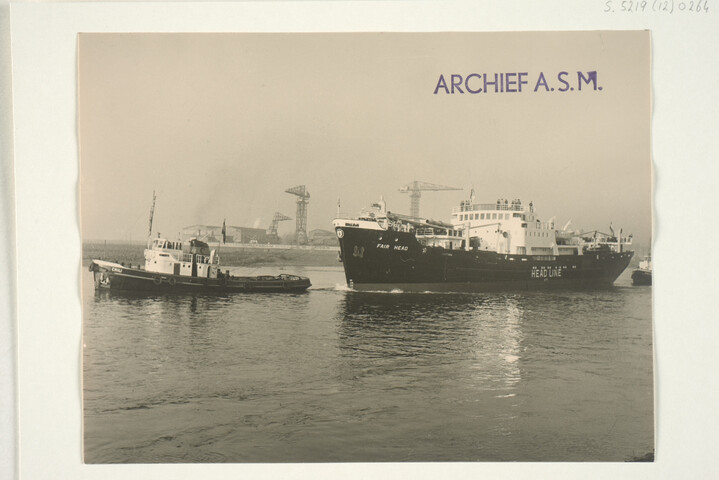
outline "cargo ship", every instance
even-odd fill
[[[347,285],[354,290],[423,292],[430,291],[468,292],[508,289],[523,290],[550,288],[589,288],[610,286],[627,267],[633,255],[631,250],[632,235],[623,237],[621,230],[616,235],[610,225],[610,233],[568,230],[569,224],[560,230],[555,228],[554,220],[540,221],[532,202],[526,204],[518,199],[511,201],[500,199],[493,203],[475,203],[473,192],[469,200],[464,200],[452,210],[452,217],[449,223],[388,212],[383,200],[366,209],[356,218],[338,218],[332,221],[340,247],[340,258],[343,264]]]

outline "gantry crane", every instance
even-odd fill
[[[299,185],[285,190],[286,193],[289,193],[297,196],[296,225],[296,231],[295,238],[297,244],[302,245],[307,244],[308,239],[307,234],[307,205],[309,202],[310,195],[305,185]]]
[[[411,184],[402,186],[399,190],[402,193],[409,193],[411,198],[410,217],[419,218],[421,191],[462,190],[459,188],[446,186],[428,183],[414,180]]]
[[[267,230],[267,235],[269,243],[279,243],[278,226],[279,222],[287,220],[291,220],[291,218],[279,212],[275,212],[274,216],[270,225]]]

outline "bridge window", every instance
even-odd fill
[[[485,215],[483,212],[480,216],[480,219],[484,220],[485,219]]]

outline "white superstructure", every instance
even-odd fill
[[[451,224],[386,212],[384,201],[373,205],[373,211],[363,211],[358,219],[336,219],[333,223],[335,227],[353,227],[362,229],[412,232],[421,244],[452,249],[492,251],[501,254],[542,256],[553,257],[560,255],[582,255],[589,249],[603,248],[619,252],[632,243],[632,236],[615,235],[613,231],[609,234],[597,231],[581,232],[565,230],[569,224],[559,231],[553,219],[544,222],[537,217],[533,203],[525,204],[519,199],[511,201],[500,199],[493,203],[474,203],[473,199],[462,201],[452,212]]]
[[[452,223],[457,230],[462,230],[469,243],[476,246],[481,250],[497,251],[496,253],[542,255],[580,254],[579,242],[572,242],[568,245],[559,245],[556,238],[554,220],[543,222],[535,215],[533,204],[525,205],[519,200],[497,200],[497,203],[473,204],[469,201],[464,201],[452,211]]]
[[[183,243],[179,241],[169,241],[163,238],[156,238],[149,241],[144,253],[146,271],[165,274],[180,275],[208,278],[217,278],[218,274],[219,258],[215,250],[210,251],[205,243],[197,241],[191,241],[189,245],[189,252],[183,251]]]

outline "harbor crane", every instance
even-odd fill
[[[308,243],[307,228],[307,205],[309,202],[310,194],[307,190],[305,185],[299,185],[285,190],[285,192],[297,196],[296,225],[295,241],[299,245],[304,245]]]
[[[272,243],[279,243],[278,228],[279,222],[287,220],[291,220],[291,218],[279,212],[275,212],[272,220],[270,225],[267,230],[267,234],[268,240]]]
[[[409,193],[411,201],[410,216],[414,218],[419,218],[421,192],[426,191],[462,190],[460,188],[452,187],[428,183],[415,180],[411,183],[403,186],[398,191],[402,193]]]

